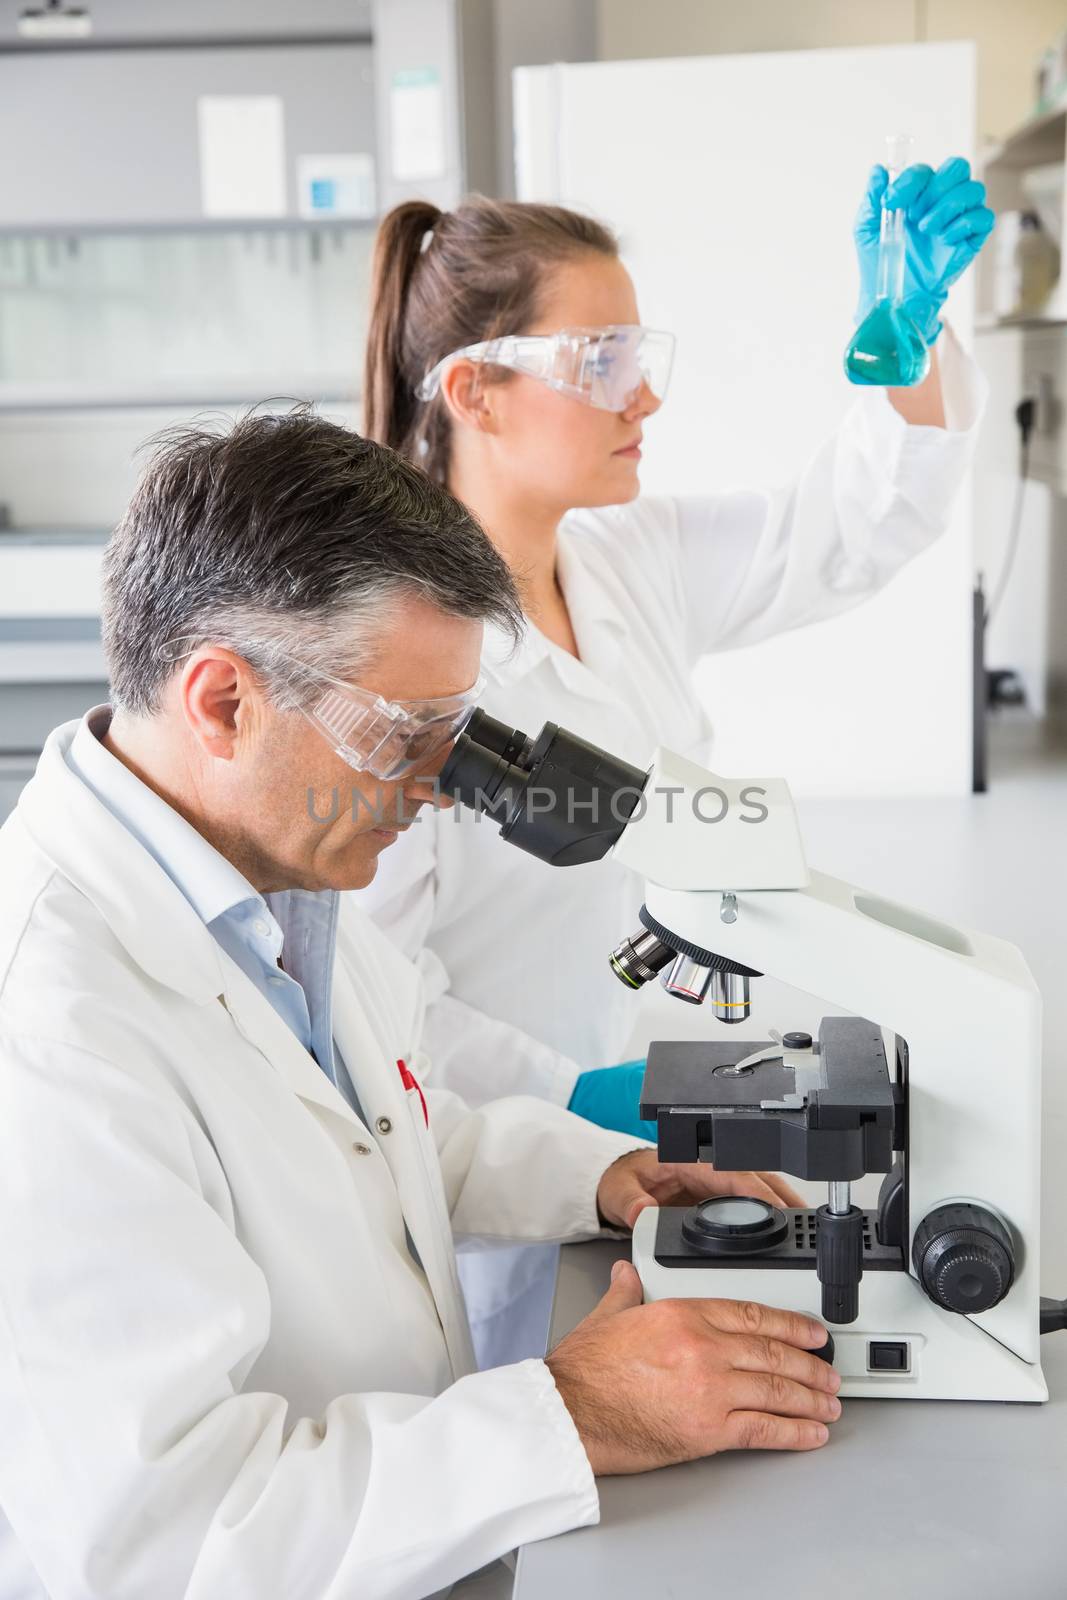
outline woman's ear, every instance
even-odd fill
[[[441,392],[452,419],[456,424],[484,432],[495,432],[496,421],[491,400],[492,385],[486,383],[481,363],[460,359],[453,362],[442,376]]]

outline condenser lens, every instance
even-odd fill
[[[716,1231],[740,1231],[757,1230],[767,1226],[773,1216],[773,1209],[769,1204],[753,1198],[724,1196],[710,1198],[699,1205],[702,1220]]]
[[[759,1199],[743,1196],[715,1196],[702,1201],[685,1213],[680,1225],[681,1238],[685,1245],[702,1255],[742,1257],[748,1255],[757,1255],[776,1248],[786,1240],[789,1232],[789,1222],[785,1212]]]

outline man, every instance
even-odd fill
[[[595,1478],[743,1445],[814,1448],[839,1410],[834,1372],[810,1353],[826,1336],[809,1318],[723,1302],[641,1303],[633,1268],[623,1267],[600,1307],[545,1360],[473,1373],[450,1232],[514,1239],[568,1239],[628,1226],[651,1200],[744,1189],[790,1198],[780,1180],[657,1166],[654,1153],[535,1100],[506,1100],[477,1112],[420,1086],[420,997],[415,972],[338,890],[367,884],[397,828],[433,797],[432,780],[475,696],[483,619],[517,627],[518,603],[505,567],[464,507],[390,452],[302,412],[246,419],[226,434],[178,433],[159,449],[105,555],[103,613],[113,704],[56,731],[0,840],[0,1251],[0,1593],[63,1599],[427,1596],[516,1546],[597,1519]]]

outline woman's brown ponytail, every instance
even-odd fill
[[[474,195],[448,213],[425,201],[406,201],[389,212],[380,226],[374,251],[364,384],[364,433],[395,449],[443,483],[447,481],[451,440],[450,417],[441,394],[428,403],[417,400],[415,390],[422,377],[446,355],[467,345],[506,334],[525,332],[536,318],[548,275],[557,264],[585,253],[617,256],[617,242],[611,231],[593,219],[560,207],[493,200]]]
[[[388,213],[377,232],[371,271],[371,313],[365,353],[363,398],[364,414],[363,431],[369,438],[401,451],[413,425],[416,403],[413,386],[404,379],[402,343],[410,282],[426,236],[443,214],[432,202],[414,200],[402,203]]]

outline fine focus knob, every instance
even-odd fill
[[[939,1207],[926,1216],[915,1233],[912,1250],[913,1265],[923,1289],[935,1303],[952,1312],[970,1315],[990,1310],[1004,1298],[1012,1283],[1015,1269],[1014,1246],[1009,1230],[997,1216],[977,1204],[959,1203]]]

